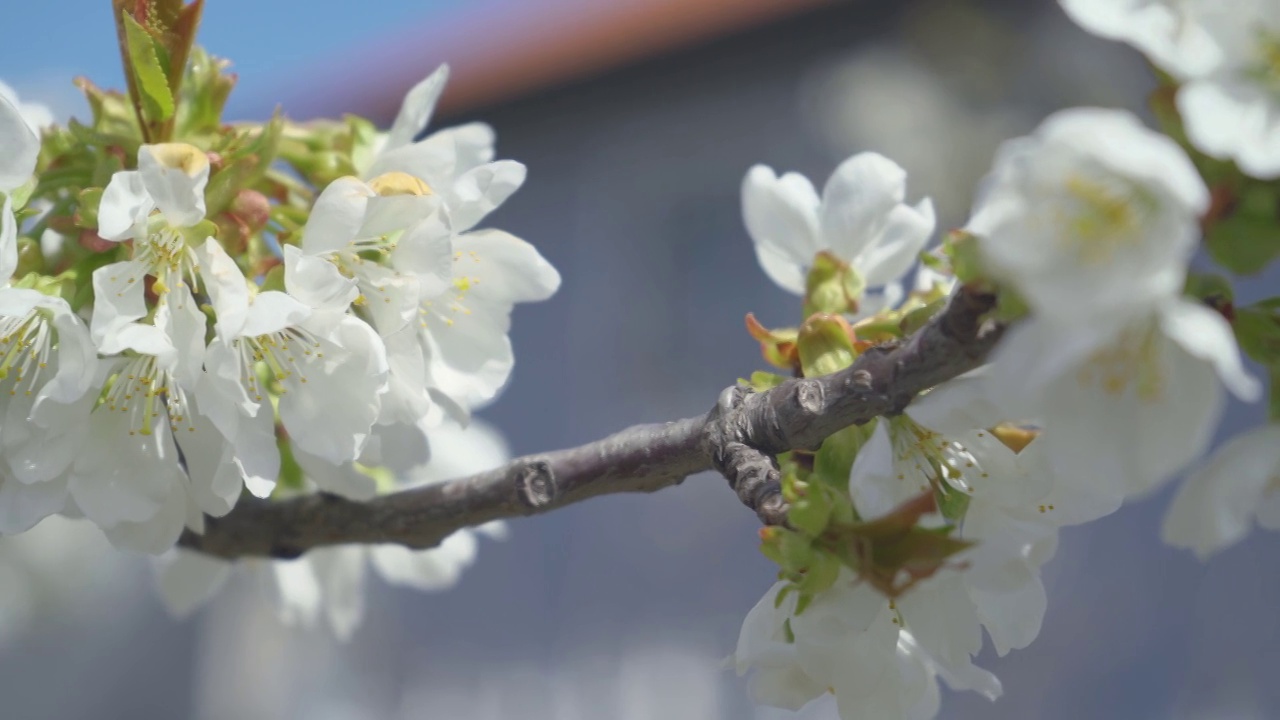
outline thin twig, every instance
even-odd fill
[[[207,519],[205,534],[184,533],[179,545],[224,558],[247,556],[295,557],[312,548],[347,543],[397,543],[413,548],[431,548],[454,531],[492,520],[543,513],[596,496],[624,492],[651,492],[682,482],[687,476],[714,468],[724,474],[740,499],[767,524],[784,524],[787,508],[779,492],[776,454],[794,449],[816,449],[825,438],[847,426],[898,413],[922,391],[981,365],[1003,329],[982,318],[994,305],[994,296],[961,288],[946,308],[906,341],[867,349],[849,368],[824,377],[791,380],[759,394],[736,385],[723,391],[715,408],[703,416],[667,423],[635,426],[584,446],[518,458],[499,468],[460,479],[409,489],[362,502],[322,493],[281,501],[242,500],[227,517]]]

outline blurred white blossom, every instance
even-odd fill
[[[1236,437],[1214,452],[1212,456],[1186,479],[1174,499],[1162,527],[1162,538],[1169,544],[1190,549],[1203,559],[1243,539],[1254,522],[1265,529],[1280,530],[1280,425],[1270,424],[1256,428]]]

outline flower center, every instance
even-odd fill
[[[422,329],[427,327],[429,319],[433,316],[443,321],[446,326],[453,326],[457,315],[472,315],[472,310],[464,305],[467,293],[482,282],[480,278],[463,274],[459,265],[468,262],[479,264],[482,258],[474,251],[455,251],[453,258],[453,269],[452,290],[447,290],[439,296],[421,302],[419,309],[419,325]]]
[[[41,370],[47,367],[47,362],[52,344],[53,334],[45,317],[35,308],[22,317],[0,317],[0,385],[9,384],[9,396],[21,394],[29,396],[37,385]]]
[[[157,213],[145,238],[135,242],[134,265],[142,272],[129,279],[130,283],[142,280],[142,276],[149,275],[157,279],[156,294],[163,294],[173,287],[180,287],[188,282],[193,291],[199,290],[198,277],[199,261],[196,253],[181,230],[170,226]]]
[[[142,355],[128,359],[106,392],[104,403],[106,411],[128,414],[128,435],[150,435],[155,418],[163,412],[167,415],[171,431],[176,433],[182,424],[187,423],[188,432],[195,432],[188,413],[188,401],[185,393],[170,370],[161,367],[155,356]]]
[[[1280,93],[1280,33],[1259,30],[1255,52],[1255,62],[1248,70],[1249,74],[1270,91],[1274,93]]]
[[[1099,265],[1111,262],[1117,249],[1122,246],[1136,244],[1141,238],[1139,230],[1153,203],[1141,190],[1123,178],[1109,177],[1102,179],[1073,175],[1065,181],[1066,205],[1057,225],[1061,230],[1058,242],[1074,250],[1081,263]]]
[[[1120,396],[1132,390],[1138,399],[1145,402],[1158,401],[1163,395],[1166,380],[1164,368],[1159,355],[1158,332],[1154,323],[1149,323],[1140,329],[1135,329],[1122,333],[1116,342],[1095,352],[1079,370],[1078,381],[1083,385],[1100,388],[1109,395]]]
[[[273,388],[277,395],[285,394],[289,387],[307,383],[305,368],[310,360],[323,358],[319,343],[310,332],[297,328],[287,328],[278,332],[240,339],[237,344],[241,359],[241,381],[256,402],[263,402],[262,382],[257,371],[258,366],[264,367],[277,386]]]
[[[933,489],[944,493],[956,489],[969,493],[975,492],[970,481],[965,477],[966,473],[979,473],[982,478],[988,476],[978,465],[974,456],[964,445],[920,425],[904,414],[889,421],[898,479],[915,481],[920,490]]]

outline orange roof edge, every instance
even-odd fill
[[[396,112],[405,92],[443,61],[452,65],[451,83],[440,104],[441,113],[450,114],[515,98],[543,88],[589,77],[674,49],[689,46],[833,2],[829,0],[549,0],[523,3],[517,8],[474,6],[434,26],[390,38],[354,54],[360,59],[357,67],[348,60],[328,74],[329,92],[288,103],[302,118],[356,110],[375,117],[389,118]],[[381,69],[376,81],[370,83],[369,68]]]

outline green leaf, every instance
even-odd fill
[[[1184,293],[1201,301],[1210,300],[1224,300],[1231,303],[1234,299],[1234,289],[1230,279],[1223,275],[1215,273],[1189,273],[1185,285]]]
[[[1270,387],[1269,410],[1269,419],[1273,422],[1280,422],[1280,364],[1270,368],[1269,373]]]
[[[1239,213],[1216,223],[1207,231],[1206,246],[1210,255],[1216,263],[1236,274],[1250,274],[1259,272],[1280,254],[1280,223],[1273,214],[1259,215]]]
[[[1237,340],[1243,352],[1256,362],[1268,367],[1280,366],[1280,312],[1257,304],[1236,309],[1233,327]]]
[[[176,108],[168,77],[159,57],[157,41],[131,16],[124,11],[123,19],[130,62],[144,106],[144,114],[151,121],[163,122],[172,117]]]

